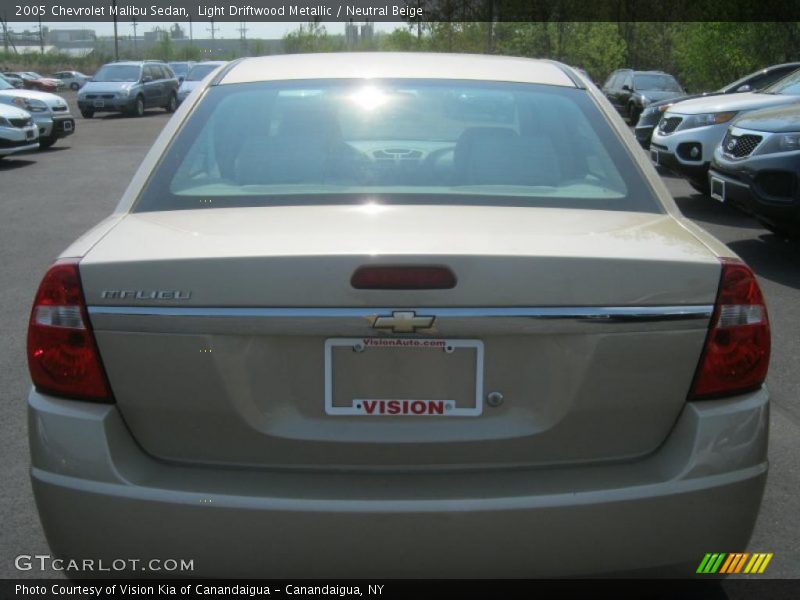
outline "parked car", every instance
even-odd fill
[[[199,86],[200,82],[208,75],[221,66],[228,63],[224,61],[207,61],[194,64],[181,84],[178,91],[178,103],[183,102],[190,93]]]
[[[51,78],[59,80],[67,87],[74,91],[76,91],[82,87],[85,83],[91,80],[91,77],[80,72],[76,71],[63,71],[52,74]]]
[[[0,76],[0,80],[9,84],[16,88],[23,88],[24,85],[20,77],[8,76],[3,72]]]
[[[659,71],[636,71],[632,69],[620,69],[613,72],[604,85],[602,91],[619,113],[628,119],[631,124],[637,123],[641,111],[651,103],[686,95],[686,92],[672,75]]]
[[[796,238],[800,237],[800,188],[797,183],[800,172],[800,104],[786,107],[773,108],[746,113],[733,122],[714,154],[709,173],[709,188],[712,197],[724,202],[731,202],[754,216],[772,231],[780,235]]]
[[[29,112],[33,118],[39,133],[39,146],[43,149],[49,148],[59,139],[73,134],[75,129],[75,121],[69,110],[67,102],[59,96],[53,94],[32,90],[18,89],[0,80],[0,103],[15,106]]]
[[[775,83],[784,77],[800,68],[800,62],[793,62],[768,67],[750,74],[716,91],[678,97],[651,103],[643,110],[635,127],[635,135],[641,146],[645,149],[649,149],[653,132],[665,111],[676,103],[695,98],[719,95],[757,91],[761,90]]]
[[[107,64],[100,68],[93,78],[80,89],[78,95],[78,106],[84,118],[92,118],[96,112],[122,112],[135,116],[142,116],[147,108],[161,107],[173,113],[177,106],[177,93],[179,85],[177,78],[167,65],[161,62],[149,61],[122,61]]]
[[[30,114],[22,109],[0,103],[0,159],[12,154],[36,150],[39,146],[37,129]]]
[[[19,74],[11,72],[3,72],[3,78],[17,88],[25,88],[25,82]]]
[[[174,61],[168,63],[169,66],[175,74],[181,84],[185,79],[189,72],[196,63],[193,61]]]
[[[351,53],[245,58],[204,81],[152,148],[112,216],[83,236],[46,272],[32,309],[28,335],[31,478],[43,527],[54,554],[64,559],[163,556],[192,558],[196,577],[551,577],[675,567],[685,578],[709,549],[746,549],[758,512],[767,476],[769,326],[765,304],[753,272],[726,246],[684,218],[625,125],[596,88],[559,63],[508,57],[394,53]]]
[[[795,71],[776,83],[758,92],[751,92],[692,99],[675,105],[666,111],[652,135],[650,153],[652,161],[685,177],[692,187],[703,194],[709,194],[708,169],[715,150],[722,140],[731,121],[736,117],[747,111],[800,103],[800,71]]]
[[[9,72],[4,75],[14,77],[21,81],[24,89],[37,90],[52,93],[58,91],[58,86],[56,80],[50,80],[29,72]]]
[[[43,76],[35,72],[24,72],[23,75],[27,75],[34,78],[39,81],[49,84],[55,85],[57,90],[66,90],[66,84],[58,79]]]

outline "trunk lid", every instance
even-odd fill
[[[721,267],[713,254],[671,216],[640,213],[495,207],[318,206],[203,210],[132,214],[123,218],[82,260],[80,269],[95,334],[118,406],[136,439],[150,454],[173,461],[257,466],[319,468],[456,468],[554,464],[628,458],[649,453],[663,441],[683,406],[703,346]],[[455,289],[407,291],[355,290],[349,280],[359,265],[446,265],[459,278]],[[448,399],[480,416],[357,416],[329,409],[355,406],[355,401],[398,398]],[[369,346],[364,353],[355,348],[359,339],[402,339],[408,347]],[[435,319],[431,326],[411,332],[401,322],[409,316]],[[448,340],[454,351],[418,347],[433,340]],[[372,328],[377,317],[388,318],[396,329]],[[494,392],[503,399],[491,406],[486,398]]]

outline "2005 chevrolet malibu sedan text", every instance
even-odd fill
[[[32,482],[41,519],[54,555],[73,558],[178,557],[194,560],[195,575],[308,577],[317,576],[567,576],[638,571],[690,574],[708,549],[745,549],[756,518],[767,474],[769,323],[755,275],[728,248],[683,218],[614,108],[577,72],[555,62],[493,57],[361,53],[253,58],[230,63],[204,82],[169,122],[134,177],[115,212],[68,248],[44,276],[31,313],[27,353],[34,386],[29,399]]]

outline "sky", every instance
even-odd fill
[[[247,29],[246,36],[250,38],[275,39],[283,37],[287,32],[297,29],[302,23],[298,22],[246,22]],[[113,35],[113,22],[46,22],[42,21],[42,26],[52,29],[94,29],[98,36]],[[239,31],[240,23],[236,22],[216,22],[216,38],[231,38],[238,39],[240,35]],[[193,26],[193,36],[197,39],[211,37],[210,30],[210,24],[206,21],[200,22],[194,21]],[[20,33],[26,30],[31,31],[38,31],[38,22],[13,22],[8,25],[13,32]],[[168,28],[173,23],[165,22],[137,22],[137,32],[139,36],[155,27]],[[389,32],[399,27],[403,27],[404,23],[374,22],[375,31],[384,31]],[[343,34],[345,26],[344,22],[330,22],[324,24],[329,34]],[[133,35],[133,28],[130,22],[118,21],[118,36],[124,36]],[[180,23],[188,37],[189,33],[188,23]]]

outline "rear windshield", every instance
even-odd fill
[[[196,65],[190,70],[186,79],[188,81],[200,81],[206,77],[210,73],[219,67],[219,65]]]
[[[143,190],[134,208],[135,212],[203,208],[311,204],[387,203],[408,204],[468,204],[569,207],[658,212],[662,210],[627,152],[585,90],[529,84],[439,80],[318,80],[232,84],[212,87],[179,132]]]
[[[634,82],[634,86],[636,90],[647,91],[656,91],[681,92],[682,90],[679,84],[672,76],[655,74],[644,74],[640,75],[635,75]]]
[[[131,65],[105,65],[94,75],[93,80],[97,82],[134,82],[139,80],[140,74],[140,67]]]
[[[185,75],[189,70],[189,65],[186,63],[169,63],[169,65],[175,74],[180,75]]]

